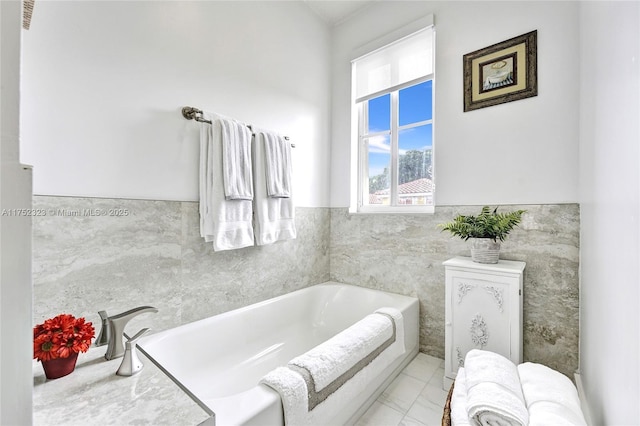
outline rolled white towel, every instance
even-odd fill
[[[586,425],[577,390],[569,378],[554,370],[541,364],[527,362],[517,366],[525,399],[529,412],[529,424],[534,426],[555,425]]]
[[[471,419],[478,425],[491,425],[526,426],[529,422],[529,415],[525,402],[516,365],[506,358],[493,352],[474,349],[467,353],[464,364],[465,370],[467,393],[467,410]]]
[[[451,422],[452,426],[470,426],[471,422],[467,410],[467,397],[465,369],[460,367],[457,374],[451,399]]]

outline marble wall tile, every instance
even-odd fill
[[[402,215],[368,214],[350,215],[346,209],[331,209],[331,280],[419,297],[421,306],[420,351],[440,358],[444,357],[445,278],[442,262],[454,256],[470,256],[468,243],[440,231],[437,225],[449,221],[457,214],[474,214],[480,211],[480,206],[438,207],[433,215]],[[513,231],[502,246],[501,259],[527,261],[524,279],[524,361],[541,362],[571,377],[578,366],[578,313],[579,209],[577,204],[543,205],[509,206],[503,210],[522,208],[528,211],[520,227]]]
[[[178,325],[181,296],[180,204],[175,202],[34,196],[33,201],[34,209],[46,211],[48,215],[33,217],[33,232],[34,323],[38,323],[45,319],[63,312],[85,317],[99,327],[98,310],[105,310],[112,315],[140,305],[150,305],[159,308],[158,314],[146,314],[133,321],[127,330],[134,332],[146,326],[156,330]],[[83,212],[105,211],[108,215],[86,216]],[[109,211],[123,213],[118,216],[108,216]]]
[[[145,326],[159,331],[332,279],[337,281],[414,296],[420,298],[421,312],[420,347],[422,352],[442,358],[444,354],[444,270],[442,262],[455,255],[470,255],[467,243],[440,231],[436,224],[448,221],[457,214],[477,213],[479,207],[438,207],[434,215],[349,215],[346,209],[296,208],[298,239],[265,246],[216,253],[199,236],[197,202],[181,202],[34,196],[34,208],[49,213],[33,218],[34,324],[65,311],[97,323],[99,309],[114,314],[139,305],[151,305],[159,308],[159,314],[146,314],[132,321],[127,331],[132,333]],[[503,244],[501,258],[527,262],[524,286],[524,360],[542,362],[571,376],[577,367],[578,345],[578,304],[579,208],[576,204],[511,206],[528,209],[522,223]],[[82,215],[87,212],[127,209],[127,216]]]
[[[233,251],[217,252],[199,236],[198,202],[183,202],[34,196],[34,208],[50,214],[33,218],[34,324],[65,311],[99,324],[99,309],[115,314],[137,306],[150,305],[159,308],[158,314],[146,314],[132,320],[126,331],[133,333],[144,326],[159,331],[329,280],[329,255],[328,250],[330,215],[329,209],[296,208],[298,239],[261,247],[251,247]],[[129,212],[120,216],[86,216],[87,212],[118,210]]]
[[[203,318],[293,291],[302,288],[329,280],[329,236],[330,214],[329,209],[296,208],[297,239],[278,242],[274,244],[214,253],[210,244],[205,243],[199,234],[198,203],[183,203],[183,270],[183,280],[185,288],[185,297],[183,301],[183,320],[187,322]]]

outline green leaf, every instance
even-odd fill
[[[456,236],[466,240],[470,238],[490,238],[494,240],[504,241],[513,228],[521,222],[522,216],[527,210],[521,210],[505,213],[497,213],[498,206],[492,211],[489,206],[484,206],[478,216],[471,216],[457,215],[452,222],[438,225],[442,230],[451,232],[453,236]]]

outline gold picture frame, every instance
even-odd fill
[[[513,101],[535,96],[538,94],[537,80],[537,30],[513,38],[467,54],[463,55],[464,77],[464,112]]]

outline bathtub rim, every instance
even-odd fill
[[[287,293],[214,315],[153,333],[140,339],[137,346],[140,352],[168,377],[209,415],[211,420],[215,421],[216,413],[212,407],[194,393],[157,360],[144,348],[144,344],[158,343],[177,331],[182,331],[201,326],[209,322],[234,315],[266,305],[273,304],[280,300],[293,297],[298,293],[324,287],[348,287],[367,292],[387,294],[404,301],[406,305],[400,310],[409,309],[413,305],[418,305],[418,321],[419,319],[419,298],[391,292],[384,290],[374,289],[357,285],[341,283],[336,281],[327,281],[312,285]],[[419,333],[417,342],[412,348],[408,347],[400,365],[393,370],[392,374],[385,378],[382,386],[388,386],[405,366],[413,360],[419,351]],[[366,401],[351,418],[352,419],[366,410],[383,391],[385,387],[379,388]],[[280,397],[275,390],[271,390],[279,400]]]
[[[277,296],[217,314],[204,318],[179,325],[171,328],[150,333],[150,334],[141,338],[138,345],[148,343],[161,341],[166,336],[167,338],[170,332],[174,332],[180,330],[184,330],[202,325],[210,321],[214,321],[214,318],[219,319],[230,316],[262,306],[271,304],[283,299],[294,297],[296,294],[316,288],[327,287],[349,287],[364,291],[376,293],[384,293],[400,299],[405,299],[408,306],[417,297],[403,295],[384,290],[380,290],[352,284],[347,284],[334,281],[327,281],[320,283],[311,285]]]

